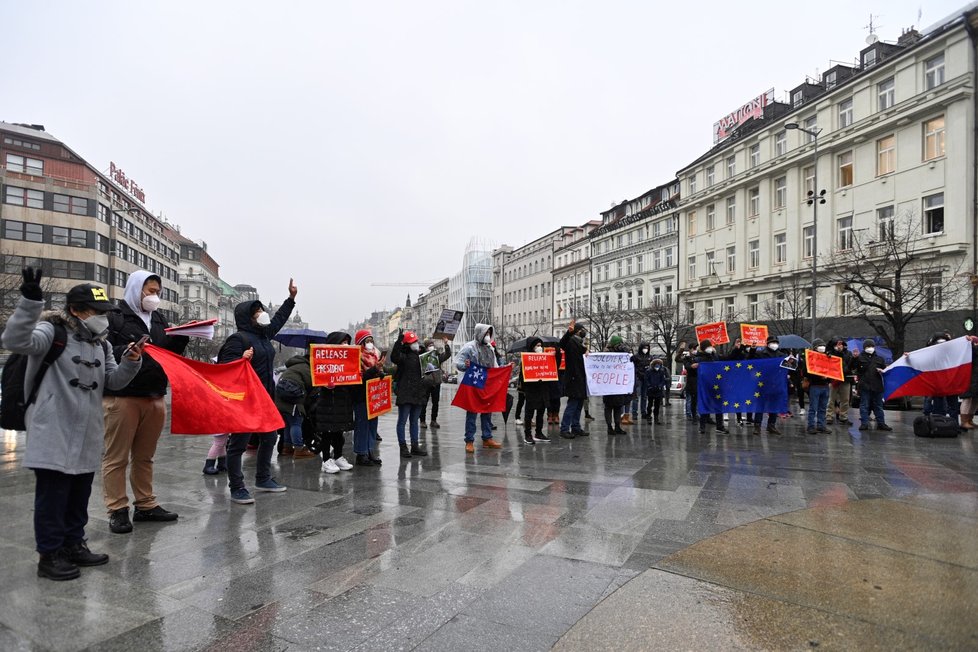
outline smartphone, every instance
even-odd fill
[[[126,353],[135,349],[140,349],[149,341],[150,337],[149,335],[144,335],[137,341],[129,344],[126,349]]]

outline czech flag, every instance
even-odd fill
[[[965,392],[970,384],[972,361],[972,344],[966,337],[960,337],[947,342],[919,349],[899,358],[883,370],[884,378],[884,400],[907,396],[954,396]]]

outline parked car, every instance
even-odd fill
[[[673,375],[671,380],[670,393],[671,395],[678,396],[685,390],[686,384],[686,375]]]
[[[451,373],[445,377],[444,382],[451,384],[458,384],[459,381],[459,377],[457,373]]]

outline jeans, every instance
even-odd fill
[[[807,424],[809,428],[817,427],[824,428],[826,423],[826,414],[830,389],[828,385],[817,385],[811,384],[809,390],[809,397],[810,401],[807,416]]]
[[[252,435],[256,435],[259,441],[257,454],[255,479],[258,484],[271,479],[271,460],[275,450],[278,436],[277,431],[267,433],[233,433],[229,435],[227,450],[227,460],[229,488],[232,492],[238,489],[244,488],[244,480],[242,468],[242,456]]]
[[[924,398],[923,415],[935,414],[948,416],[953,418],[957,417],[959,403],[956,396],[943,396],[939,397],[928,397]]]
[[[479,417],[481,427],[482,439],[487,440],[492,439],[491,418],[491,413],[483,413],[479,414],[466,411],[465,432],[464,438],[467,443],[474,442],[476,427],[476,417]]]
[[[696,416],[693,410],[693,397],[687,389],[685,400],[685,416],[689,418]]]
[[[419,420],[422,406],[415,404],[398,405],[398,415],[396,431],[399,444],[405,444],[405,423],[409,423],[410,427],[411,444],[417,445],[419,441]]]
[[[572,397],[568,397],[567,402],[560,425],[560,432],[581,431],[580,418],[585,399],[576,398]]]
[[[358,455],[368,455],[373,444],[373,437],[376,436],[376,419],[372,420],[368,420],[367,415],[367,407],[366,403],[356,403],[353,405],[354,413],[354,453]]]
[[[862,424],[868,424],[870,411],[872,410],[877,422],[877,426],[885,423],[885,416],[882,407],[883,402],[882,397],[882,392],[860,389],[860,418]]]
[[[639,375],[636,380],[635,389],[636,394],[631,403],[631,415],[634,419],[639,413],[639,409],[643,417],[646,413],[648,408],[648,403],[646,383],[643,376]]]
[[[34,528],[37,553],[48,554],[56,551],[67,545],[84,541],[84,531],[88,518],[87,509],[94,477],[94,473],[71,475],[48,469],[33,469],[36,477],[34,513]]]
[[[285,441],[296,448],[304,446],[303,429],[302,430],[303,417],[300,413],[293,415],[283,415],[285,423]]]

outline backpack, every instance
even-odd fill
[[[26,410],[36,400],[42,380],[48,369],[63,352],[67,341],[67,332],[63,324],[54,324],[54,338],[36,373],[30,393],[25,400],[25,385],[27,365],[29,356],[15,353],[9,356],[0,376],[0,428],[22,431],[26,430]]]
[[[950,438],[957,437],[960,431],[957,420],[944,415],[933,414],[925,416],[919,416],[915,418],[913,423],[914,433],[917,437],[938,438]]]
[[[302,404],[306,396],[305,388],[302,382],[285,372],[279,379],[275,387],[275,397],[284,403],[292,405]]]

